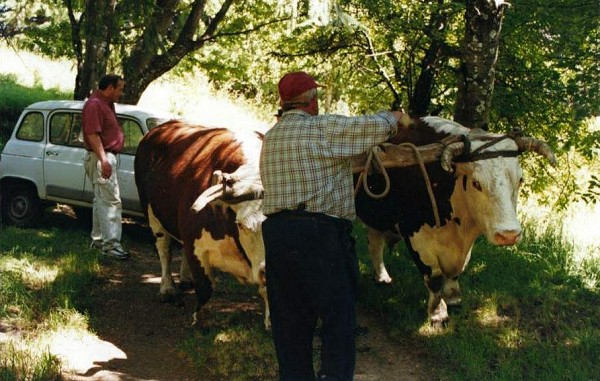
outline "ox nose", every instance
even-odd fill
[[[513,245],[519,242],[521,238],[521,230],[503,230],[496,233],[494,238],[497,245],[503,245],[501,246],[509,245]]]

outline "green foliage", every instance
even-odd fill
[[[564,242],[558,229],[548,228],[537,236],[531,225],[526,225],[524,242],[512,248],[495,247],[481,239],[476,242],[471,261],[461,279],[463,298],[461,309],[450,309],[451,320],[446,327],[435,329],[426,324],[426,290],[415,266],[405,257],[403,244],[386,257],[394,284],[384,290],[365,279],[361,280],[361,301],[368,307],[378,311],[389,325],[393,336],[416,347],[426,348],[432,362],[437,364],[437,376],[450,380],[534,380],[594,379],[600,370],[597,358],[600,348],[600,312],[597,307],[600,302],[600,289],[597,282],[600,274],[597,257],[591,256],[579,264],[574,258],[572,246]],[[363,255],[361,262],[362,273],[368,275],[370,263]]]
[[[531,188],[535,193],[558,181],[561,192],[554,192],[552,198],[558,207],[565,205],[575,197],[580,186],[575,177],[571,177],[574,167],[589,165],[597,154],[600,143],[599,135],[589,130],[589,120],[592,115],[598,115],[600,108],[600,73],[597,62],[600,51],[600,23],[597,2],[569,0],[554,1],[546,0],[512,2],[506,16],[502,33],[502,48],[499,54],[491,120],[491,128],[497,131],[505,131],[515,127],[522,129],[527,135],[539,137],[547,141],[559,156],[561,173],[551,176],[534,168],[532,172],[537,174]],[[576,151],[574,155],[564,156],[572,150]]]
[[[38,101],[56,99],[72,99],[72,95],[61,91],[57,89],[44,89],[42,85],[38,83],[31,87],[26,86],[19,84],[17,78],[13,75],[0,74],[0,147],[6,142],[13,130],[20,114],[24,108],[30,104]]]
[[[8,113],[21,112],[23,108],[30,104],[38,101],[54,99],[73,99],[70,94],[62,92],[58,89],[54,88],[45,90],[39,82],[32,87],[24,86],[18,83],[17,78],[13,75],[0,74],[0,114]]]

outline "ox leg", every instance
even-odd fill
[[[180,294],[175,286],[171,271],[171,266],[172,254],[170,248],[171,238],[155,216],[150,206],[148,209],[148,214],[149,224],[155,238],[155,245],[159,256],[161,267],[161,280],[159,294],[159,300],[162,302],[178,303],[181,301]]]
[[[268,300],[267,290],[266,285],[260,285],[258,289],[259,294],[260,294],[263,299],[265,307],[265,315],[264,322],[265,328],[267,331],[271,330],[270,312]]]
[[[425,276],[425,284],[429,291],[428,308],[428,314],[432,325],[439,326],[446,322],[449,318],[446,304],[442,296],[442,291],[444,283],[444,278],[443,274],[440,273],[429,276]]]
[[[196,296],[197,302],[193,316],[192,326],[200,327],[204,326],[201,322],[201,312],[202,308],[211,298],[213,291],[213,287],[212,282],[209,276],[209,272],[204,270],[199,258],[195,256],[194,251],[193,243],[184,243],[184,255],[187,259],[190,271],[193,277],[193,283]]]
[[[265,328],[268,332],[271,328],[270,313],[267,290],[266,285],[266,264],[264,259],[256,267],[256,273],[254,269],[255,266],[253,264],[253,270],[254,282],[259,285],[258,290],[259,294],[263,299],[265,308],[264,317],[265,315],[264,322]]]
[[[444,283],[442,292],[444,300],[448,306],[456,306],[461,304],[462,298],[462,293],[458,281],[458,276],[450,279],[446,279]]]
[[[183,252],[180,258],[182,258],[181,263],[179,277],[180,281],[179,282],[179,286],[180,290],[189,290],[193,288],[193,280],[190,268],[187,257]]]
[[[368,243],[368,247],[371,258],[374,271],[374,278],[377,283],[388,284],[392,282],[392,279],[389,275],[386,269],[383,257],[386,241],[382,233],[369,227],[367,233]]]

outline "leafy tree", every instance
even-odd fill
[[[121,101],[128,103],[137,103],[142,93],[150,83],[173,68],[187,55],[217,41],[221,38],[250,33],[278,20],[263,21],[255,16],[259,14],[266,15],[269,8],[262,0],[249,1],[239,0],[190,1],[166,0],[102,0],[92,1],[70,0],[52,0],[43,5],[52,16],[52,25],[31,31],[26,39],[22,41],[22,46],[56,57],[76,58],[77,66],[77,75],[74,94],[75,99],[84,99],[97,82],[99,76],[107,71],[121,72],[128,82]],[[20,0],[24,5],[26,0]]]
[[[404,108],[414,115],[437,114],[456,119],[467,125],[505,131],[518,126],[528,134],[545,138],[559,154],[572,151],[589,161],[597,157],[600,137],[597,131],[589,131],[587,121],[600,111],[600,20],[597,0],[512,0],[509,7],[501,0],[434,0],[423,2],[404,0],[339,0],[332,2],[317,0],[214,0],[210,2],[163,0],[132,0],[88,2],[80,0],[50,0],[43,3],[26,0],[14,0],[21,6],[18,21],[40,14],[53,20],[39,28],[29,28],[19,44],[52,56],[77,57],[77,62],[84,62],[88,42],[86,28],[90,3],[115,4],[110,31],[106,70],[123,72],[129,83],[124,101],[135,102],[150,82],[169,70],[184,71],[200,67],[215,84],[264,102],[265,108],[275,109],[277,98],[275,83],[284,71],[300,69],[310,71],[326,86],[322,103],[325,111],[361,112],[394,106]],[[549,176],[536,176],[537,183],[530,184],[532,190],[541,189],[549,180]],[[81,80],[81,95],[89,91],[93,77]],[[577,188],[573,179],[561,194],[571,195]],[[99,73],[104,55],[99,51],[95,64]],[[89,70],[81,66],[79,73]]]

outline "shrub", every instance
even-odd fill
[[[37,84],[32,87],[24,86],[18,83],[16,76],[11,74],[0,74],[0,149],[9,137],[17,121],[20,114],[25,107],[32,103],[39,101],[55,99],[73,99],[72,94],[63,92],[58,89],[44,89],[41,84]]]

